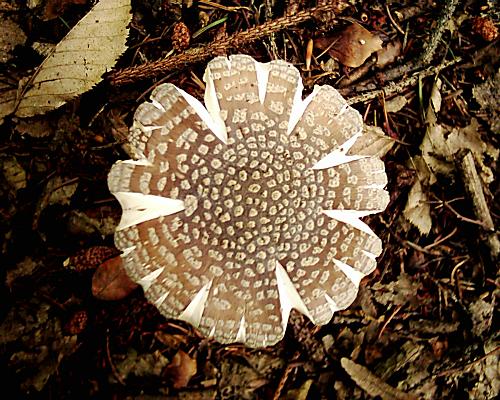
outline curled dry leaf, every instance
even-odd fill
[[[321,38],[315,41],[315,46],[323,50],[328,49],[328,53],[333,57],[339,60],[339,62],[349,67],[355,68],[361,66],[371,54],[382,49],[382,41],[378,36],[373,34],[362,26],[356,23],[352,24],[340,32],[332,36]]]
[[[166,376],[172,379],[174,389],[180,389],[185,387],[188,385],[189,381],[197,372],[197,364],[195,359],[191,358],[188,354],[181,350],[179,350],[174,356],[171,363],[165,368],[165,372]]]
[[[27,117],[44,113],[57,108],[73,98],[85,92],[101,81],[102,75],[113,67],[117,59],[126,48],[125,43],[128,33],[127,26],[131,19],[130,8],[130,0],[101,0],[78,23],[55,48],[52,54],[46,58],[31,78],[18,101],[16,115],[20,117]]]
[[[100,265],[94,274],[92,281],[92,292],[95,297],[102,300],[119,300],[124,298],[130,294],[134,290],[139,286],[132,281],[131,281],[123,268],[121,257],[118,256],[110,259]]]
[[[365,392],[374,397],[379,396],[384,400],[411,400],[416,399],[416,397],[398,390],[389,385],[372,373],[365,367],[354,362],[347,358],[341,358],[341,364],[344,369],[350,376]]]

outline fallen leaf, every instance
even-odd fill
[[[63,333],[61,319],[57,316],[61,313],[53,303],[48,303],[41,300],[41,292],[48,293],[49,288],[45,286],[41,291],[32,293],[32,298],[18,302],[12,305],[0,324],[0,344],[4,350],[6,344],[15,342],[15,351],[6,360],[6,367],[19,378],[19,387],[23,393],[38,391],[42,390],[51,377],[55,376],[60,369],[60,364],[77,349],[77,335],[68,336]]]
[[[315,41],[315,46],[323,50],[328,49],[328,53],[335,58],[341,63],[349,67],[355,68],[361,66],[371,54],[382,49],[382,41],[378,36],[373,34],[358,23],[353,23],[342,31],[329,37],[320,38]]]
[[[455,167],[454,160],[455,154],[461,150],[466,149],[471,151],[477,164],[482,181],[487,185],[495,180],[495,174],[486,162],[486,157],[494,160],[498,159],[500,153],[499,149],[494,147],[480,132],[481,128],[476,118],[472,118],[470,124],[465,127],[450,127],[445,125],[433,123],[428,128],[420,147],[423,156],[431,171],[435,174],[448,175],[454,172]]]
[[[416,399],[416,397],[396,389],[389,385],[372,373],[365,367],[354,362],[347,358],[341,358],[341,364],[344,369],[357,384],[368,394],[373,397],[379,396],[384,400],[405,400]]]
[[[17,23],[6,17],[0,14],[0,62],[5,63],[12,58],[12,51],[16,46],[25,44],[27,38],[24,32]]]
[[[117,256],[106,261],[98,267],[93,276],[92,283],[92,292],[95,297],[101,300],[119,300],[126,297],[139,286],[129,278],[124,268],[123,268],[121,256]]]
[[[185,388],[188,384],[190,380],[197,372],[197,363],[195,359],[191,358],[188,354],[181,350],[179,350],[174,356],[171,363],[165,368],[165,375],[170,378],[173,382],[173,388],[178,389]]]
[[[4,177],[7,182],[11,188],[15,191],[26,188],[27,184],[26,175],[25,171],[14,156],[10,156],[2,159],[0,159],[0,167]]]
[[[69,205],[72,197],[76,191],[78,183],[71,180],[65,180],[60,176],[55,176],[48,181],[36,207],[33,217],[33,229],[37,228],[39,219],[41,214],[46,207],[57,204],[64,205]]]
[[[28,85],[23,88],[24,92],[18,102],[16,115],[20,117],[27,117],[44,113],[57,108],[73,98],[85,92],[102,80],[102,75],[113,67],[116,61],[126,48],[125,43],[128,33],[127,26],[131,19],[130,8],[130,0],[100,0],[71,30],[55,48],[52,54],[46,58],[32,76]]]
[[[498,354],[498,341],[494,340],[490,340],[484,344],[484,354],[490,354],[477,362],[472,363],[472,368],[471,373],[476,376],[470,381],[475,383],[473,389],[469,391],[469,399],[491,399],[498,398],[500,391],[500,381],[499,377],[500,363],[500,358]]]
[[[42,20],[45,21],[51,20],[57,18],[62,15],[69,6],[73,4],[86,4],[88,0],[48,0],[45,4],[44,12],[43,13]]]
[[[474,86],[473,91],[474,97],[481,107],[482,114],[481,118],[484,118],[488,123],[492,132],[497,135],[500,134],[500,69],[495,75],[490,77],[487,81],[480,85]]]
[[[4,120],[3,117],[13,113],[16,105],[17,89],[14,89],[0,82],[0,124],[2,124]],[[5,76],[0,76],[1,81]]]
[[[168,359],[158,351],[152,353],[138,354],[135,349],[132,348],[128,350],[127,355],[116,355],[113,357],[115,360],[117,372],[123,381],[132,375],[138,377],[149,377],[160,376],[164,367],[168,365]]]
[[[377,51],[377,60],[376,67],[382,68],[394,62],[400,56],[402,48],[402,44],[398,39],[393,42],[389,43],[381,49],[382,50]]]
[[[22,135],[26,135],[37,138],[44,138],[50,136],[53,132],[50,126],[49,121],[45,118],[29,118],[31,119],[20,120],[16,127],[16,131]]]
[[[384,133],[384,131],[379,127],[367,125],[364,125],[363,130],[363,134],[355,143],[348,152],[348,154],[355,154],[382,157],[394,146],[394,140]]]
[[[34,271],[38,269],[42,263],[34,261],[31,257],[25,257],[23,260],[19,261],[13,269],[8,269],[6,274],[5,281],[6,286],[11,289],[15,283],[15,281],[21,278],[29,277],[33,275]]]
[[[430,232],[432,225],[432,221],[430,213],[430,206],[426,188],[429,186],[430,173],[422,157],[418,156],[413,159],[414,164],[417,171],[417,177],[418,177],[409,192],[407,203],[403,212],[404,217],[411,223],[418,228],[421,233],[425,235]]]
[[[398,112],[406,106],[408,102],[408,100],[405,96],[399,95],[391,99],[387,101],[386,100],[385,107],[386,111],[389,112],[394,113]]]
[[[306,400],[308,396],[310,388],[313,382],[313,380],[312,379],[308,379],[302,384],[300,388],[296,389],[289,390],[286,395],[285,399],[290,400]]]

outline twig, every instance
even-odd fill
[[[285,16],[224,38],[224,39],[214,41],[204,46],[190,49],[183,53],[168,58],[168,59],[151,62],[135,67],[131,67],[119,70],[111,74],[108,78],[113,85],[118,86],[129,84],[140,80],[152,78],[185,67],[185,66],[205,59],[211,56],[256,40],[264,38],[275,32],[306,21],[321,13],[326,11],[333,12],[340,8],[338,2],[324,4],[299,12],[292,16]]]
[[[439,377],[452,375],[458,372],[462,372],[465,373],[467,369],[478,363],[482,361],[488,357],[493,355],[499,351],[500,351],[500,346],[498,346],[492,350],[481,357],[471,362],[464,365],[464,366],[443,371],[437,374],[436,377]]]
[[[290,363],[286,367],[280,380],[273,396],[273,400],[279,400],[281,396],[281,394],[284,388],[289,376],[294,369],[300,365],[300,363],[294,362]],[[294,356],[293,359],[297,359],[299,355],[298,351]]]
[[[481,182],[476,169],[474,159],[472,153],[466,149],[465,151],[459,152],[456,158],[458,167],[461,172],[465,188],[472,202],[476,217],[481,221],[482,225],[487,231],[487,242],[493,261],[497,260],[500,254],[500,243],[495,228],[484,194]]]
[[[389,19],[398,32],[402,34],[404,37],[405,33],[405,32],[394,19],[391,13],[389,5],[386,4],[385,6],[387,14],[389,18]]]
[[[383,88],[364,93],[360,95],[349,98],[347,102],[353,104],[367,101],[378,97],[384,95],[387,97],[394,94],[402,92],[406,87],[416,85],[419,80],[420,79],[437,74],[442,70],[447,68],[460,62],[462,58],[456,58],[456,59],[447,61],[435,67],[431,67],[416,73],[412,76],[404,79],[396,83],[392,82]]]
[[[124,380],[116,368],[112,360],[110,351],[109,340],[109,333],[107,333],[106,338],[106,352],[107,358],[111,368],[113,374],[118,381],[121,385],[125,386],[125,382]]]
[[[452,17],[455,10],[460,0],[447,0],[445,8],[436,28],[433,32],[431,37],[424,49],[424,51],[420,59],[421,65],[427,65],[431,62],[442,36],[447,26],[449,21]]]

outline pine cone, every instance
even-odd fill
[[[76,335],[82,332],[85,328],[87,324],[88,319],[88,315],[86,311],[80,310],[73,314],[71,318],[67,323],[64,328],[65,332],[69,335]]]
[[[488,18],[482,17],[477,17],[473,19],[472,26],[474,32],[479,35],[485,40],[489,42],[495,40],[498,36],[498,29],[492,20]]]
[[[172,44],[174,49],[178,51],[182,51],[189,47],[190,40],[191,36],[188,28],[183,22],[179,22],[174,25],[172,36]]]
[[[75,270],[79,272],[96,268],[106,260],[117,255],[119,252],[115,248],[104,246],[96,246],[81,250],[74,255],[69,258],[64,262],[64,266]]]

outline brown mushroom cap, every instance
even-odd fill
[[[154,91],[149,102],[138,106],[129,138],[138,155],[138,160],[118,161],[112,168],[108,180],[110,190],[122,204],[123,215],[115,235],[116,246],[121,250],[125,268],[132,279],[141,284],[147,297],[165,316],[186,320],[220,343],[242,342],[253,348],[274,344],[283,338],[291,307],[297,309],[319,325],[329,323],[335,311],[348,307],[356,297],[360,279],[376,268],[375,258],[381,253],[381,241],[360,218],[384,210],[388,202],[384,164],[376,157],[351,155],[348,151],[362,134],[363,123],[360,114],[348,105],[336,90],[329,86],[316,87],[311,95],[302,101],[302,84],[298,70],[289,63],[277,60],[263,65],[246,55],[236,55],[229,58],[219,57],[209,62],[204,79],[206,83],[205,106],[172,84],[163,84]]]

